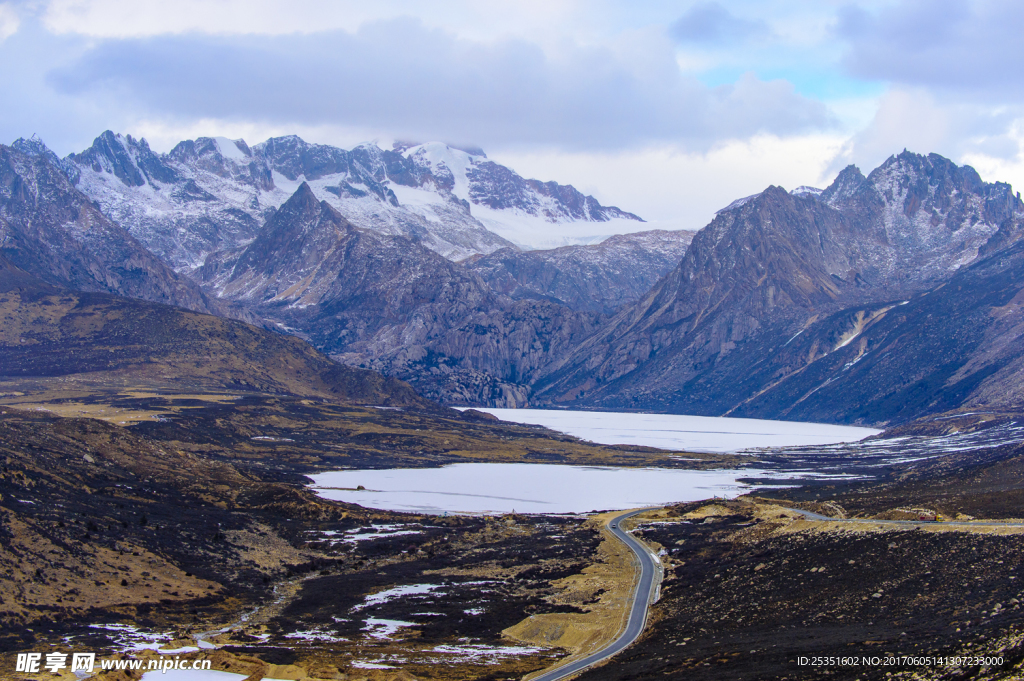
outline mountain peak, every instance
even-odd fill
[[[858,167],[854,164],[850,164],[840,172],[832,184],[823,191],[820,196],[821,200],[828,204],[833,206],[837,203],[851,196],[866,182],[866,178]]]
[[[287,213],[296,214],[307,212],[314,212],[318,211],[322,202],[318,199],[313,190],[307,182],[303,181],[294,192],[279,208],[278,213],[289,214]]]
[[[26,155],[35,156],[43,155],[56,157],[43,141],[37,134],[33,134],[27,139],[20,137],[13,142],[11,146]]]

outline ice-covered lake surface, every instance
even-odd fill
[[[812,423],[733,418],[656,414],[523,409],[478,408],[503,420],[519,423],[540,425],[600,444],[641,445],[665,449],[723,453],[752,448],[821,445],[856,441],[881,432],[875,429]]]
[[[437,513],[581,513],[597,510],[625,509],[721,496],[736,496],[750,489],[736,480],[742,477],[772,477],[773,473],[752,469],[707,471],[651,468],[616,468],[537,464],[463,463],[436,468],[333,471],[313,475],[313,489],[322,497],[385,510]]]
[[[709,471],[654,468],[643,469],[531,464],[465,463],[430,469],[351,470],[313,474],[315,491],[323,497],[378,509],[434,513],[581,513],[593,510],[613,510],[742,494],[751,488],[738,480],[744,477],[783,483],[791,474],[747,468]],[[809,423],[672,415],[520,409],[480,409],[506,421],[541,425],[598,443],[643,445],[676,451],[733,452],[751,448],[831,444],[856,441],[879,432],[873,429]]]

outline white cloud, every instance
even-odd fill
[[[719,2],[701,2],[691,6],[671,27],[671,34],[679,41],[685,43],[711,44],[720,45],[768,38],[773,34],[765,21],[761,19],[735,15]]]
[[[959,163],[967,159],[989,159],[986,166],[994,168],[1009,168],[1021,157],[1023,140],[1020,131],[1024,122],[1024,111],[1015,107],[991,107],[959,100],[923,87],[896,87],[889,90],[881,99],[872,121],[848,140],[829,168],[836,170],[852,162],[866,171],[876,166],[893,154],[905,148],[916,153],[938,153]]]
[[[687,153],[676,147],[668,146],[610,153],[523,152],[498,148],[489,153],[494,160],[513,168],[523,176],[572,184],[582,191],[593,194],[601,203],[636,213],[650,222],[639,229],[699,229],[711,221],[715,212],[738,198],[760,192],[771,185],[780,185],[789,190],[802,185],[826,186],[834,177],[827,168],[843,143],[842,136],[817,134],[785,138],[760,134],[748,140],[729,142],[703,154]]]
[[[1016,0],[903,0],[886,5],[876,13],[850,6],[840,12],[836,33],[850,46],[844,57],[845,67],[856,76],[899,84],[905,87],[927,87],[934,90],[968,95],[974,100],[992,103],[1019,102],[1024,98],[1024,73],[1019,67],[1024,54],[1024,4]]]
[[[0,3],[0,42],[1,42],[14,35],[18,30],[20,26],[20,18],[14,7],[6,3]]]
[[[172,3],[161,0],[51,0],[43,16],[47,28],[58,34],[75,33],[101,38],[127,38],[196,32],[218,34],[288,34],[334,29],[354,30],[365,20],[378,17],[379,13],[372,10],[373,3],[346,1],[324,2],[313,0],[295,0],[285,3],[274,0],[176,0]]]
[[[138,110],[143,117],[259,121],[274,125],[309,126],[339,125],[360,129],[387,129],[397,136],[470,142],[486,145],[511,144],[608,149],[662,142],[702,151],[722,142],[762,133],[789,135],[831,127],[833,120],[826,106],[798,94],[786,80],[764,81],[749,73],[730,84],[712,88],[679,72],[667,41],[633,41],[634,50],[568,43],[555,55],[527,40],[512,39],[488,43],[463,39],[410,18],[368,23],[354,33],[338,31],[296,36],[171,36],[102,42],[76,61],[51,73],[50,81],[60,93]]]
[[[1019,152],[1013,157],[996,157],[980,152],[966,152],[960,157],[960,162],[968,164],[974,167],[985,181],[992,182],[999,181],[1009,183],[1019,192],[1024,190],[1024,153]],[[1024,149],[1024,118],[1016,120],[1007,134],[1014,140],[1017,145],[1018,149]]]
[[[79,34],[97,38],[133,38],[190,33],[218,35],[288,35],[340,30],[353,32],[366,23],[406,16],[419,18],[431,27],[444,28],[467,38],[488,39],[509,35],[528,36],[537,39],[557,31],[564,37],[566,28],[575,26],[582,33],[589,33],[583,0],[492,0],[486,3],[464,0],[424,3],[407,0],[252,0],[56,0],[50,0],[43,14],[44,25],[57,34]]]
[[[700,227],[727,202],[770,185],[824,184],[844,163],[855,162],[866,172],[903,147],[973,164],[986,179],[1023,183],[1024,107],[1019,68],[1023,10],[1012,0],[853,0],[862,10],[778,0],[721,0],[719,4],[668,0],[628,3],[612,0],[450,0],[446,2],[324,0],[0,0],[0,64],[8,107],[0,124],[8,139],[37,132],[63,152],[78,150],[106,127],[148,138],[154,148],[166,150],[182,139],[206,135],[244,137],[251,145],[273,135],[290,134],[347,148],[374,138],[386,146],[393,137],[475,143],[527,175],[573,183],[601,199],[667,225]],[[674,41],[670,27],[680,19],[692,38],[709,28],[719,40]]]

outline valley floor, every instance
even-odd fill
[[[0,417],[0,599],[0,678],[39,678],[13,672],[18,652],[96,652],[101,656],[206,658],[216,670],[277,679],[520,679],[571,655],[593,649],[612,636],[633,577],[627,553],[601,533],[600,519],[575,516],[429,516],[376,511],[316,498],[303,473],[349,466],[421,466],[461,460],[597,461],[633,466],[675,460],[656,450],[594,446],[536,428],[497,423],[478,415],[337,405],[278,395],[223,392],[171,394],[156,388],[100,391],[44,382],[5,387]],[[937,513],[948,518],[1010,520],[1024,517],[1024,448],[1018,444],[1014,414],[989,419],[961,414],[891,439],[848,446],[760,453],[758,465],[793,472],[845,456],[860,479],[820,478],[795,488],[760,489],[758,495],[669,506],[645,515],[635,533],[661,552],[666,576],[644,635],[632,646],[581,679],[1020,678],[1024,661],[1024,614],[1019,580],[1024,561],[1022,528],[942,524],[894,525],[810,521],[789,508],[801,508],[837,518],[911,519]],[[935,656],[1000,657],[999,664],[915,664]],[[687,466],[731,466],[737,457],[709,455]],[[126,671],[99,677],[127,681]]]

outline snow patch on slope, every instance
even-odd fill
[[[241,149],[237,143],[242,140],[235,141],[224,137],[215,137],[214,140],[221,154],[225,159],[229,159],[237,161],[243,161],[249,158]]]

